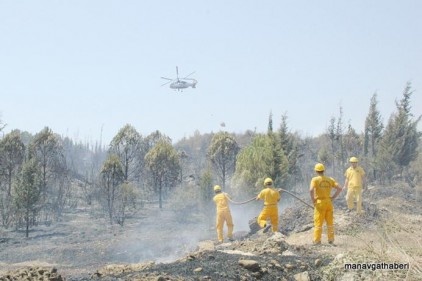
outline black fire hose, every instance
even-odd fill
[[[291,195],[292,196],[296,199],[300,201],[307,206],[313,209],[315,208],[303,200],[292,193],[284,189],[280,188],[277,189],[277,190],[285,192]],[[236,205],[240,205],[248,203],[256,199],[256,197],[254,197],[250,199],[242,202],[238,202],[234,201],[229,198],[228,198],[230,202]]]
[[[297,196],[290,192],[281,188],[278,188],[278,190],[280,190],[289,194],[300,201],[307,206],[313,209],[314,209],[314,207],[303,200]]]
[[[228,198],[228,200],[232,203],[236,205],[240,205],[248,203],[256,199],[256,197],[254,197],[250,199],[242,202],[238,202],[231,200],[233,199]]]

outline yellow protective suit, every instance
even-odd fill
[[[334,226],[333,209],[333,205],[331,199],[331,192],[332,188],[338,186],[338,183],[332,178],[321,175],[316,177],[312,178],[311,183],[311,187],[314,191],[314,197],[316,200],[314,206],[314,243],[320,243],[321,241],[323,223],[326,222],[327,228],[327,234],[329,243],[334,241]]]
[[[365,174],[364,170],[359,166],[355,167],[350,167],[346,170],[345,175],[347,186],[347,190],[346,199],[349,210],[354,208],[354,201],[356,201],[356,209],[358,213],[362,213],[362,194],[363,178]]]
[[[234,238],[233,237],[233,227],[234,227],[228,201],[228,196],[226,193],[220,192],[215,195],[213,199],[216,205],[216,210],[217,212],[216,217],[216,221],[217,237],[219,242],[223,242],[223,229],[224,223],[226,223],[228,230],[227,237],[230,239]]]
[[[279,191],[278,191],[273,188],[267,187],[260,192],[257,197],[259,199],[264,200],[264,207],[259,215],[257,219],[257,223],[259,224],[261,228],[265,227],[268,219],[270,219],[271,224],[273,233],[278,231],[278,222],[279,218],[278,211],[278,202],[280,199],[280,195]]]

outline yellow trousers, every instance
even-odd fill
[[[348,188],[347,192],[346,197],[347,204],[349,209],[353,209],[354,207],[354,202],[356,199],[356,209],[358,213],[361,213],[362,211],[362,188],[360,187],[355,187],[351,188]]]
[[[267,223],[267,220],[270,219],[271,224],[272,228],[272,232],[277,232],[278,230],[278,207],[277,205],[273,205],[271,206],[264,206],[263,210],[262,210],[257,219],[257,223],[259,224],[261,228],[265,227]]]
[[[325,199],[317,199],[314,208],[314,242],[318,243],[321,242],[322,228],[325,220],[327,227],[327,231],[328,241],[334,241],[334,227],[333,222],[334,224],[333,211],[333,206],[330,198]]]
[[[228,209],[225,209],[221,210],[217,210],[216,222],[217,236],[218,240],[223,243],[223,229],[224,223],[226,223],[228,230],[228,232],[227,237],[231,239],[233,236],[233,227],[234,227],[230,210]]]

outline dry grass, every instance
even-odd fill
[[[361,263],[371,262],[376,263],[394,263],[409,264],[409,270],[391,270],[383,272],[382,276],[387,277],[391,280],[422,280],[422,254],[421,235],[414,235],[421,232],[419,224],[416,224],[411,220],[403,215],[400,215],[398,220],[392,217],[387,221],[378,226],[376,232],[371,232],[372,237],[368,239],[370,233],[360,233],[356,238],[360,240],[363,246],[354,253],[354,262]]]

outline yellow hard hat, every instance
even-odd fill
[[[215,185],[214,187],[214,191],[221,191],[221,187],[219,185]]]
[[[358,162],[358,158],[354,157],[351,157],[349,161],[349,162],[353,163],[357,163]]]
[[[314,168],[314,170],[318,172],[322,172],[325,171],[325,168],[323,164],[319,163],[317,163]]]
[[[264,181],[264,186],[271,186],[273,183],[272,179],[270,178],[266,178]]]

